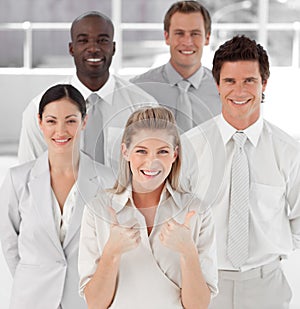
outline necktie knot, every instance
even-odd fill
[[[235,143],[238,147],[239,148],[243,148],[245,143],[247,139],[247,137],[245,133],[243,132],[236,132],[232,137]]]
[[[87,99],[88,104],[91,106],[95,105],[100,99],[99,95],[95,93],[92,93]]]
[[[181,92],[187,92],[191,84],[190,83],[188,80],[182,80],[177,83],[177,84]]]

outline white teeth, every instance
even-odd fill
[[[146,171],[144,170],[142,171],[145,175],[150,176],[155,176],[159,174],[161,172],[159,171]]]
[[[246,101],[231,101],[235,104],[241,105],[247,103],[247,99]]]
[[[87,61],[92,62],[99,62],[103,60],[100,58],[90,58],[88,59],[87,60]]]
[[[187,55],[192,54],[195,52],[193,51],[181,51],[181,53],[185,54],[189,54]]]
[[[65,140],[55,140],[55,142],[60,143],[64,143],[68,141],[68,139],[63,139]]]

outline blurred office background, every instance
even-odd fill
[[[18,1],[0,0],[0,113],[1,117],[0,136],[0,185],[8,168],[17,163],[16,156],[21,125],[21,113],[32,98],[45,89],[55,81],[61,80],[64,76],[72,74],[74,68],[72,57],[68,55],[69,30],[72,20],[82,13],[89,10],[98,10],[112,18],[115,26],[115,37],[117,52],[113,61],[111,71],[126,78],[140,73],[166,62],[169,58],[168,49],[164,42],[162,21],[165,13],[174,0],[84,0],[22,0]],[[209,9],[213,21],[210,45],[205,48],[203,62],[205,66],[210,67],[214,51],[226,40],[237,34],[246,34],[261,43],[268,51],[271,62],[271,75],[266,93],[266,101],[263,106],[264,117],[300,140],[299,114],[300,104],[299,84],[300,80],[300,0],[202,0],[201,2]],[[291,309],[300,309],[300,278],[300,253],[296,252],[283,265],[294,293]],[[11,279],[2,256],[0,252],[0,309],[7,309],[11,283]]]

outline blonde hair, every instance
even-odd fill
[[[178,155],[172,166],[171,170],[167,178],[172,188],[175,190],[181,191],[179,183],[179,179],[182,156],[180,138],[173,113],[165,107],[160,106],[158,107],[144,107],[133,112],[127,121],[121,142],[124,143],[128,149],[131,144],[133,136],[142,130],[165,130],[170,135],[174,137],[173,144],[174,150],[177,146]],[[125,160],[121,151],[120,157],[118,178],[111,192],[118,194],[123,192],[130,183],[132,178],[129,162]]]

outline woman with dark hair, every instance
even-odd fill
[[[41,98],[38,117],[40,128],[48,147],[47,151],[37,159],[10,169],[1,189],[0,226],[0,234],[3,252],[13,278],[13,282],[10,309],[40,308],[47,309],[67,308],[78,309],[86,308],[85,302],[78,296],[78,284],[79,280],[77,267],[79,234],[82,214],[84,205],[95,195],[97,191],[113,184],[113,175],[110,169],[93,161],[80,150],[80,132],[85,128],[87,119],[85,101],[80,92],[71,85],[59,84],[48,89]]]

